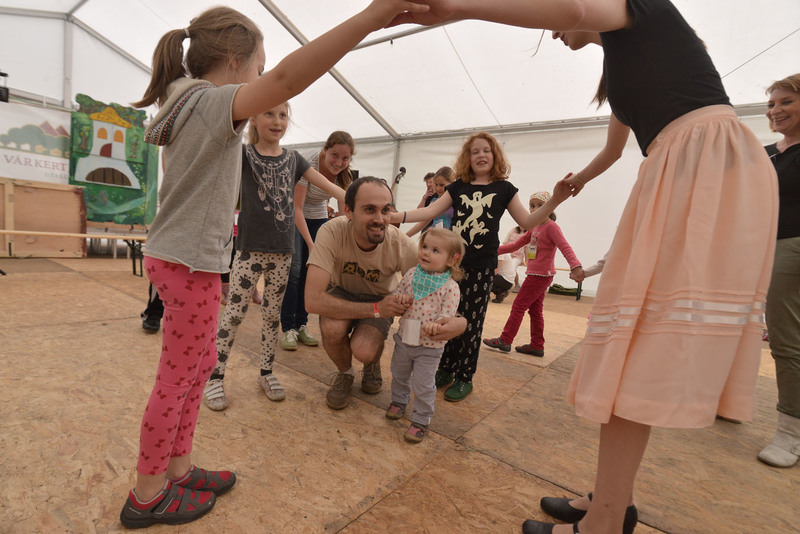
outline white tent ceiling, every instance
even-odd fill
[[[385,29],[371,36],[337,65],[336,69],[292,101],[294,125],[284,140],[286,144],[316,143],[324,140],[333,129],[347,129],[357,139],[398,140],[457,134],[476,127],[495,131],[532,130],[554,123],[561,125],[580,119],[608,116],[608,108],[595,109],[590,103],[601,71],[601,50],[597,47],[573,53],[545,33],[537,50],[542,32],[473,21],[465,21],[406,35],[414,26]],[[77,93],[85,93],[100,101],[126,103],[139,99],[149,80],[149,67],[155,43],[165,31],[184,27],[195,14],[220,2],[209,0],[5,0],[0,3],[0,71],[6,72],[11,93],[70,107]],[[705,41],[735,106],[754,106],[764,101],[764,89],[771,81],[800,70],[800,0],[673,0]],[[268,68],[298,46],[298,39],[312,39],[365,6],[368,0],[228,0],[226,4],[252,17],[265,33]]]

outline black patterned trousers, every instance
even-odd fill
[[[261,357],[259,365],[262,371],[271,372],[279,339],[278,332],[280,309],[287,283],[292,256],[290,253],[279,253],[238,251],[234,260],[229,293],[229,301],[220,320],[216,339],[218,359],[212,378],[221,378],[225,375],[226,365],[239,325],[243,322],[260,276],[264,274],[264,289],[262,297],[261,311],[262,315]]]
[[[494,275],[494,268],[464,268],[464,277],[459,283],[461,297],[458,310],[460,315],[467,319],[467,328],[464,333],[448,342],[445,347],[438,370],[454,374],[456,379],[465,382],[471,382],[477,368],[477,364],[481,343],[483,325],[491,293]]]

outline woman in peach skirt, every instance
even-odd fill
[[[647,147],[647,154],[620,221],[604,266],[580,358],[568,389],[568,401],[576,405],[576,414],[606,424],[612,414],[631,421],[659,427],[698,428],[713,424],[716,414],[736,420],[751,420],[754,408],[754,393],[760,358],[762,319],[774,245],[770,240],[776,228],[775,183],[763,165],[762,146],[738,119],[730,106],[716,105],[694,110],[669,123]],[[572,177],[578,182],[590,179],[590,173],[582,171]]]
[[[535,1],[425,0],[430,12],[399,15],[392,23],[413,22],[430,25],[471,18],[525,27],[549,29],[573,50],[594,42],[604,48],[604,72],[596,101],[608,100],[612,110],[606,147],[585,168],[565,181],[577,192],[620,157],[631,129],[646,159],[626,206],[606,262],[581,355],[567,392],[579,415],[601,423],[598,468],[593,493],[577,500],[544,498],[541,504],[546,513],[573,525],[555,525],[527,519],[522,526],[524,534],[632,533],[638,523],[632,488],[653,426],[692,428],[712,425],[716,414],[741,420],[751,419],[760,350],[761,318],[771,270],[777,223],[777,183],[775,173],[760,143],[735,115],[718,74],[700,39],[669,0],[539,0]]]

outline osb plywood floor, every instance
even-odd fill
[[[430,436],[420,445],[410,445],[401,438],[409,421],[388,421],[383,415],[389,400],[391,342],[383,357],[384,390],[375,396],[362,395],[356,383],[355,397],[347,409],[334,413],[325,404],[326,380],[335,369],[321,348],[303,348],[295,352],[278,351],[275,370],[289,392],[284,403],[270,403],[256,385],[261,314],[251,313],[240,331],[228,368],[226,387],[232,405],[223,413],[201,409],[193,459],[201,466],[234,469],[241,480],[207,517],[189,525],[153,527],[153,532],[502,532],[517,533],[524,518],[546,519],[537,502],[544,495],[577,495],[591,488],[595,466],[598,426],[575,417],[563,394],[575,361],[592,300],[549,295],[545,302],[547,353],[543,359],[483,350],[473,393],[464,403],[448,403],[439,398]],[[0,393],[3,398],[0,435],[0,533],[116,532],[123,530],[117,517],[134,477],[140,417],[152,384],[161,336],[143,333],[139,316],[146,296],[147,280],[132,275],[129,259],[90,258],[70,260],[0,260],[0,336]],[[773,365],[765,345],[758,387],[758,411],[753,422],[737,425],[721,421],[697,431],[654,430],[640,473],[637,494],[641,522],[636,533],[706,533],[797,532],[800,524],[800,467],[780,471],[757,462],[756,453],[771,437],[776,417]],[[499,335],[510,308],[511,299],[490,305],[484,337]],[[527,324],[516,341],[523,343]]]

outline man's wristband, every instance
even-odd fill
[[[373,309],[374,317],[376,318],[380,318],[380,317],[379,303],[377,302],[374,303],[373,304]]]

